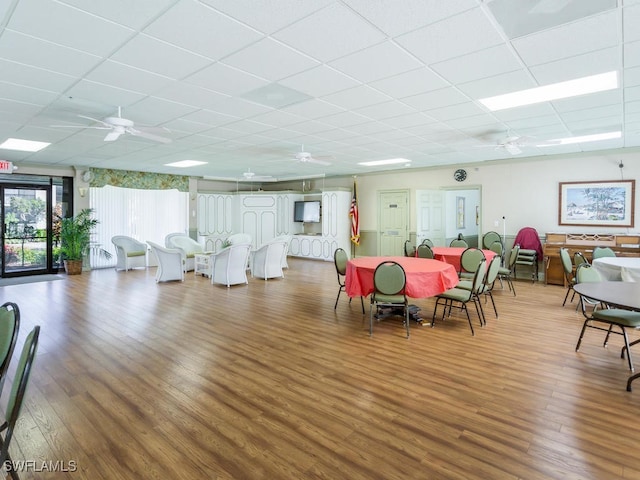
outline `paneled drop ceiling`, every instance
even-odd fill
[[[398,157],[409,160],[412,168],[454,164],[467,165],[488,160],[639,147],[640,132],[640,0],[134,0],[86,1],[80,0],[6,0],[0,4],[0,143],[9,137],[50,142],[50,146],[36,153],[0,149],[0,158],[18,164],[95,167],[235,178],[247,171],[280,179],[308,175],[347,175],[406,166],[366,167],[357,163]],[[610,71],[619,72],[618,89],[492,112],[477,101],[482,98]],[[104,141],[107,130],[72,126],[102,126],[94,120],[117,115],[118,109],[137,126],[150,126],[170,144],[125,134],[112,142]],[[621,138],[606,141],[539,147],[550,140],[620,130]],[[331,165],[295,161],[295,153],[303,150]],[[185,160],[203,160],[207,164],[182,170],[165,164]],[[517,139],[517,154],[498,145],[508,139]]]

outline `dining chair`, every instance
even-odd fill
[[[575,295],[575,293],[573,290],[576,280],[574,273],[572,262],[570,257],[568,249],[565,247],[560,247],[559,253],[565,276],[565,280],[567,284],[567,291],[562,305],[564,306],[568,298],[570,292],[572,292],[572,296],[570,301],[572,302]]]
[[[433,328],[435,324],[435,320],[439,304],[443,304],[442,320],[444,321],[446,315],[450,316],[451,308],[455,306],[466,313],[467,319],[471,330],[471,334],[475,335],[470,316],[468,311],[467,304],[472,301],[474,303],[481,327],[485,324],[484,313],[479,298],[478,293],[482,286],[486,271],[486,260],[482,259],[474,275],[471,290],[455,287],[448,290],[436,296],[436,303],[435,303],[431,326]],[[454,305],[455,302],[460,305]]]
[[[346,276],[346,269],[348,260],[348,256],[345,250],[341,248],[337,248],[334,252],[334,263],[336,270],[338,280],[339,288],[336,300],[334,306],[334,310],[337,309],[338,301],[340,297],[341,292],[346,292],[345,278]],[[365,311],[363,297],[361,295],[360,299],[361,299],[362,312],[364,315]],[[349,303],[351,303],[352,298],[349,296]]]
[[[500,281],[505,280],[508,286],[510,291],[512,291],[513,295],[516,296],[515,285],[514,287],[513,281],[515,262],[517,258],[519,251],[519,245],[514,245],[511,250],[509,256],[509,261],[505,267],[500,267],[498,271],[498,278]]]
[[[424,244],[420,244],[417,248],[417,257],[422,258],[433,259],[434,255],[433,251],[429,245],[422,243]]]
[[[396,310],[402,309],[406,331],[406,337],[409,338],[410,334],[408,299],[405,292],[406,286],[406,275],[402,266],[396,262],[390,261],[386,261],[379,264],[374,271],[374,290],[370,296],[370,337],[373,333],[374,307],[376,311],[376,318],[381,320],[382,316],[380,313],[381,308],[390,308],[393,315]]]
[[[495,242],[500,242],[502,245],[502,239],[500,235],[496,232],[494,231],[490,231],[483,235],[482,242],[483,248],[488,249],[490,249],[491,245]]]
[[[478,248],[472,247],[467,247],[462,253],[460,257],[460,266],[459,277],[462,279],[472,279],[481,261],[486,259],[484,252]]]
[[[607,257],[616,257],[616,254],[614,250],[609,247],[602,247],[598,246],[594,248],[592,255],[593,260],[600,258]]]
[[[409,240],[406,240],[404,244],[404,252],[405,256],[410,257],[414,257],[416,253],[416,248],[414,244]]]
[[[621,335],[624,340],[624,345],[621,350],[621,358],[624,358],[626,354],[629,370],[634,371],[633,361],[631,355],[630,347],[640,342],[640,338],[629,343],[627,328],[632,329],[640,328],[640,312],[633,311],[619,308],[597,308],[600,302],[581,295],[580,304],[581,310],[585,319],[580,334],[575,350],[579,351],[586,329],[591,328],[607,332],[603,344],[606,348],[611,334]],[[587,281],[594,282],[601,282],[601,277],[597,270],[588,264],[581,264],[576,273],[576,283],[582,283]],[[591,313],[588,313],[586,306],[590,304],[594,306]],[[616,326],[620,331],[615,330]]]
[[[6,302],[0,306],[0,395],[1,395],[8,370],[9,365],[11,360],[18,336],[20,324],[20,310],[17,304],[10,302]]]
[[[5,420],[0,427],[0,435],[4,433],[3,437],[0,441],[0,464],[4,470],[6,464],[13,465],[9,450],[19,416],[31,373],[37,350],[39,340],[40,326],[35,326],[25,340],[15,373],[10,394],[5,412]],[[19,476],[16,468],[10,468],[8,473],[12,479],[19,480]]]
[[[455,247],[468,248],[469,245],[468,244],[465,240],[461,239],[455,239],[451,241],[449,246],[451,247]]]
[[[586,257],[582,252],[578,251],[574,253],[573,260],[574,269],[577,269],[577,267],[583,264],[589,264],[589,262]]]
[[[434,247],[434,244],[432,240],[428,238],[426,238],[422,240],[421,245],[426,245],[432,248]]]

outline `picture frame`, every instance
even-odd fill
[[[559,225],[614,227],[634,227],[635,187],[635,180],[610,180],[606,181],[584,182],[559,182]]]
[[[466,201],[465,197],[459,196],[456,199],[456,229],[465,229],[465,205]]]

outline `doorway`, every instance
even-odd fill
[[[409,194],[407,190],[401,190],[399,191],[385,191],[379,192],[378,203],[380,233],[379,250],[379,255],[384,256],[392,256],[403,255],[404,246],[404,242],[408,235],[409,206],[408,199]]]
[[[0,274],[3,278],[38,274],[57,273],[59,266],[59,255],[55,254],[53,225],[54,211],[61,206],[62,196],[62,178],[57,182],[50,178],[35,177],[23,182],[18,178],[0,182],[0,196],[2,203],[0,214],[0,231],[2,251]]]

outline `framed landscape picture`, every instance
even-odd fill
[[[615,180],[611,181],[583,182],[560,182],[559,187],[559,224],[563,225],[619,227],[634,227],[635,184],[635,180]]]

